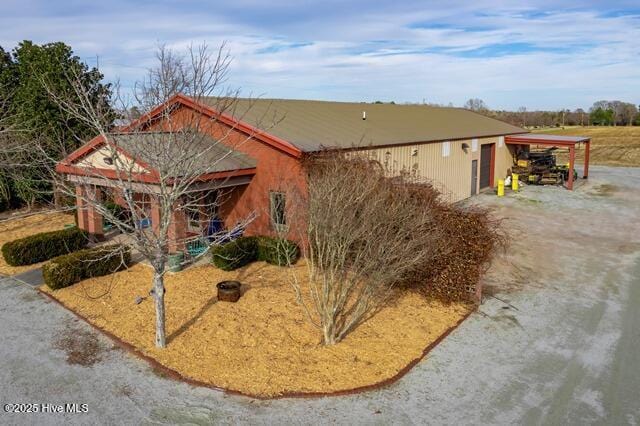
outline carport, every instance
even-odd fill
[[[505,143],[509,145],[518,145],[541,146],[563,148],[569,149],[569,170],[567,184],[567,189],[572,190],[575,178],[573,170],[574,170],[576,151],[576,145],[581,144],[585,144],[584,166],[583,173],[583,178],[587,179],[589,164],[590,138],[577,136],[565,136],[537,134],[523,134],[519,135],[505,136]]]

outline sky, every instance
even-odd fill
[[[488,106],[497,109],[535,109],[588,108],[595,101],[605,99],[640,103],[640,1],[593,1],[589,0],[519,1],[416,1],[336,0],[312,1],[252,0],[205,1],[121,0],[95,2],[79,0],[1,0],[0,5],[0,45],[8,51],[25,39],[40,43],[62,41],[70,45],[78,56],[91,66],[98,65],[108,81],[118,81],[127,91],[156,63],[155,54],[160,43],[182,52],[191,44],[207,43],[213,49],[225,40],[233,58],[228,84],[246,96],[347,101],[423,102],[460,105],[470,98],[482,98]]]

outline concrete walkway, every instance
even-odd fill
[[[33,287],[39,287],[40,285],[44,284],[44,280],[42,270],[42,266],[13,276],[14,279],[18,280],[27,284]]]
[[[525,188],[522,194],[500,199],[485,194],[474,201],[494,207],[513,236],[510,250],[495,261],[486,279],[488,290],[498,298],[488,297],[479,310],[399,382],[385,389],[347,397],[258,401],[183,384],[158,376],[143,362],[121,350],[56,304],[42,297],[33,289],[10,278],[0,278],[0,403],[87,404],[87,414],[0,414],[0,424],[440,424],[639,424],[640,420],[640,266],[640,169],[594,168],[589,183],[573,194],[558,188]]]

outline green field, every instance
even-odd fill
[[[560,135],[583,136],[591,138],[590,164],[622,166],[640,166],[640,126],[630,127],[625,126],[609,127],[578,127],[566,127],[563,129],[548,129],[534,130],[533,133],[539,133]],[[582,162],[584,151],[582,147],[577,150],[578,161]],[[560,160],[564,161],[564,156],[560,156]]]

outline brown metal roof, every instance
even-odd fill
[[[256,160],[243,153],[234,150],[206,135],[200,134],[196,137],[188,137],[183,133],[157,132],[144,132],[140,133],[113,133],[108,136],[112,141],[135,159],[140,159],[156,169],[162,166],[164,159],[177,159],[185,152],[193,152],[196,156],[196,167],[200,168],[204,173],[212,173],[248,169],[256,167]]]
[[[555,144],[562,145],[574,145],[580,143],[587,142],[591,139],[589,137],[575,136],[549,135],[528,133],[530,134],[512,135],[505,138],[506,143],[519,144],[533,144],[537,143],[543,145],[551,145]]]
[[[378,104],[276,99],[238,99],[232,110],[224,111],[240,120],[295,145],[301,150],[310,152],[326,148],[350,148],[356,146],[380,146],[412,143],[463,139],[525,133],[524,129],[464,109],[415,105]],[[220,103],[220,98],[205,98],[200,100],[215,109]]]

